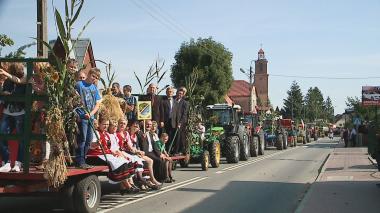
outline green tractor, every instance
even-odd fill
[[[243,123],[244,118],[240,106],[236,105],[230,106],[226,104],[216,104],[207,106],[206,111],[206,128],[210,130],[209,138],[218,138],[220,148],[216,148],[216,150],[220,150],[221,156],[225,156],[228,163],[236,163],[240,160],[246,161],[250,156],[250,135]]]
[[[196,133],[192,133],[192,141],[194,141],[190,144],[189,151],[190,155],[189,157],[190,163],[201,163],[202,170],[207,171],[210,163],[213,168],[219,167],[221,154],[220,149],[219,137],[221,129],[217,127],[212,127],[206,131],[205,138],[202,138],[200,134]],[[185,163],[185,160],[180,161],[181,167],[187,167],[187,165],[181,165]]]

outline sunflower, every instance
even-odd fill
[[[59,79],[59,73],[58,72],[54,72],[52,76],[51,77],[54,83],[57,83]]]

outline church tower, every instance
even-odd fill
[[[268,100],[269,102],[268,91],[268,77],[267,66],[268,62],[265,56],[264,52],[262,48],[261,47],[258,53],[258,58],[255,62],[254,84],[256,88],[258,96],[258,105],[261,111],[262,110],[267,110],[268,104],[269,106]]]

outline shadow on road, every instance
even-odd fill
[[[185,213],[212,212],[216,212],[221,213],[226,212],[244,212],[277,213],[275,212],[281,213],[294,212],[310,185],[311,184],[291,183],[269,182],[243,181],[233,181],[221,190],[214,192],[212,195],[196,205],[189,208],[183,211]],[[187,188],[181,189],[179,191],[197,191],[197,189]]]

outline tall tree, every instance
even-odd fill
[[[198,79],[193,94],[194,96],[203,97],[204,99],[203,105],[214,104],[222,101],[224,96],[230,87],[233,79],[232,74],[232,53],[227,50],[224,45],[215,41],[211,38],[204,39],[200,38],[196,41],[192,40],[189,42],[183,42],[175,57],[175,62],[172,66],[171,75],[171,80],[176,87],[183,86],[185,85],[185,77],[190,76],[193,72],[193,70],[198,70]]]
[[[296,81],[293,81],[291,86],[289,90],[287,92],[288,97],[284,100],[284,106],[282,110],[282,113],[283,117],[290,118],[295,119],[293,120],[298,120],[302,119],[303,113],[302,114],[303,106],[303,95],[299,86]]]
[[[317,119],[322,119],[323,117],[323,113],[324,99],[322,94],[318,87],[313,87],[315,88],[310,87],[305,97],[306,116],[309,121],[314,121]]]
[[[325,115],[325,119],[329,122],[333,122],[334,120],[334,108],[331,100],[329,96],[328,95],[324,103],[324,109],[323,111]]]

